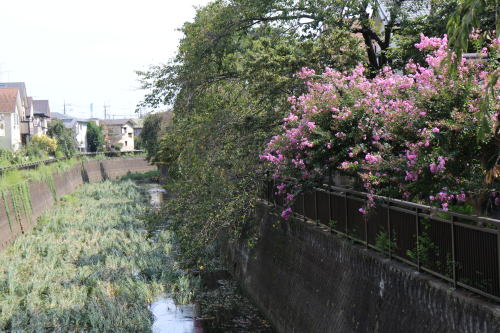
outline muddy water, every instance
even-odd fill
[[[256,307],[245,297],[239,291],[236,281],[232,280],[228,273],[217,276],[213,274],[209,279],[203,278],[205,287],[200,290],[195,300],[196,304],[179,305],[175,303],[173,299],[167,295],[159,295],[150,307],[154,320],[152,328],[154,333],[202,333],[225,332],[252,333],[256,332],[265,333],[273,333],[274,331],[271,326]],[[166,196],[166,191],[157,184],[145,184],[144,186],[150,197],[150,203],[153,209],[159,210]]]
[[[193,304],[181,305],[174,304],[174,300],[166,295],[162,295],[157,298],[157,300],[151,304],[151,311],[154,316],[154,322],[152,328],[154,333],[203,333],[204,331],[199,320],[196,319],[195,308]]]
[[[166,190],[162,188],[159,184],[147,184],[143,185],[150,197],[150,203],[153,209],[158,209],[162,206],[161,205],[164,200],[166,194]]]
[[[150,310],[152,313],[154,319],[152,329],[153,333],[203,333],[204,331],[199,320],[196,317],[195,306],[192,304],[180,305],[175,303],[173,299],[165,294],[163,294],[158,296],[156,300],[150,305]],[[151,207],[156,210],[160,209],[166,195],[166,191],[158,184],[144,184],[143,186],[149,195]]]

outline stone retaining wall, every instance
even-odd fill
[[[399,263],[330,233],[326,228],[308,222],[293,220],[286,222],[280,221],[271,208],[262,203],[256,209],[257,222],[260,229],[260,238],[256,246],[249,249],[244,241],[230,247],[230,265],[234,275],[241,283],[242,287],[270,320],[279,332],[379,332],[383,333],[400,332],[484,332],[500,332],[500,307],[463,291],[453,290],[451,286],[425,274]]]
[[[17,200],[13,200],[12,190],[7,190],[3,192],[4,198],[0,198],[3,204],[0,207],[0,250],[6,248],[19,234],[29,231],[36,223],[37,218],[45,211],[49,208],[53,206],[55,201],[64,195],[73,193],[77,188],[85,182],[97,182],[107,179],[117,179],[131,172],[141,173],[158,169],[140,157],[131,157],[129,158],[117,158],[101,160],[95,160],[78,163],[67,171],[53,174],[54,184],[49,184],[42,182],[29,182],[28,187],[28,195],[31,202],[31,209],[26,210],[21,207],[14,209],[14,205],[20,206],[21,203]],[[16,218],[15,214],[16,210],[18,213]]]

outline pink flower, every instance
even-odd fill
[[[311,131],[315,129],[316,125],[314,122],[307,122],[307,124],[306,124]]]
[[[432,130],[433,133],[439,133],[440,131],[440,129],[436,127],[435,126]]]
[[[408,151],[407,150],[406,155],[407,159],[411,161],[415,160],[417,157],[417,155],[415,153]]]
[[[370,164],[374,164],[378,163],[381,159],[381,156],[377,155],[373,155],[369,153],[367,153],[365,157],[365,160]]]
[[[285,219],[286,220],[288,220],[292,215],[292,210],[291,208],[287,208],[281,212],[281,217]]]
[[[286,184],[284,183],[282,183],[277,186],[276,187],[280,193],[283,192],[286,187]]]
[[[300,72],[296,74],[298,78],[302,79],[306,79],[310,77],[315,75],[315,71],[312,69],[306,68],[308,67],[303,67]]]
[[[415,172],[407,171],[406,172],[405,180],[408,181],[416,181],[418,180],[418,176]]]
[[[363,208],[359,208],[358,210],[360,213],[364,215],[367,214],[367,210]]]
[[[466,200],[466,195],[462,190],[461,193],[457,195],[456,196],[457,200],[460,202],[465,202]]]
[[[437,172],[437,165],[435,163],[431,163],[429,166],[430,171],[432,174],[436,174]]]

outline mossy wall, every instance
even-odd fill
[[[55,201],[64,195],[73,193],[77,188],[85,182],[97,182],[107,179],[117,179],[131,172],[145,172],[157,169],[141,157],[130,157],[128,158],[116,158],[104,160],[95,160],[78,163],[64,172],[53,174],[42,181],[24,183],[0,190],[2,205],[0,205],[0,250],[6,248],[19,234],[27,232],[35,225],[38,217],[49,208],[53,206]]]

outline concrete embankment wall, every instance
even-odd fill
[[[55,201],[64,195],[73,193],[77,188],[85,182],[98,182],[107,179],[117,179],[129,173],[139,173],[156,170],[156,166],[151,165],[141,157],[132,157],[128,158],[115,158],[103,160],[95,160],[78,163],[65,172],[53,174],[53,183],[39,182],[29,182],[26,186],[7,190],[2,192],[2,205],[0,205],[0,250],[4,249],[11,242],[21,233],[29,231],[36,223],[37,218],[45,211],[54,205]]]
[[[296,220],[280,221],[269,206],[262,203],[256,207],[256,216],[261,235],[257,245],[249,249],[244,241],[230,247],[230,265],[234,275],[241,283],[242,287],[280,332],[342,332],[379,332],[383,333],[398,332],[500,332],[500,306],[486,302],[468,293],[452,289],[449,285],[444,283],[331,233],[327,230],[312,223]]]

